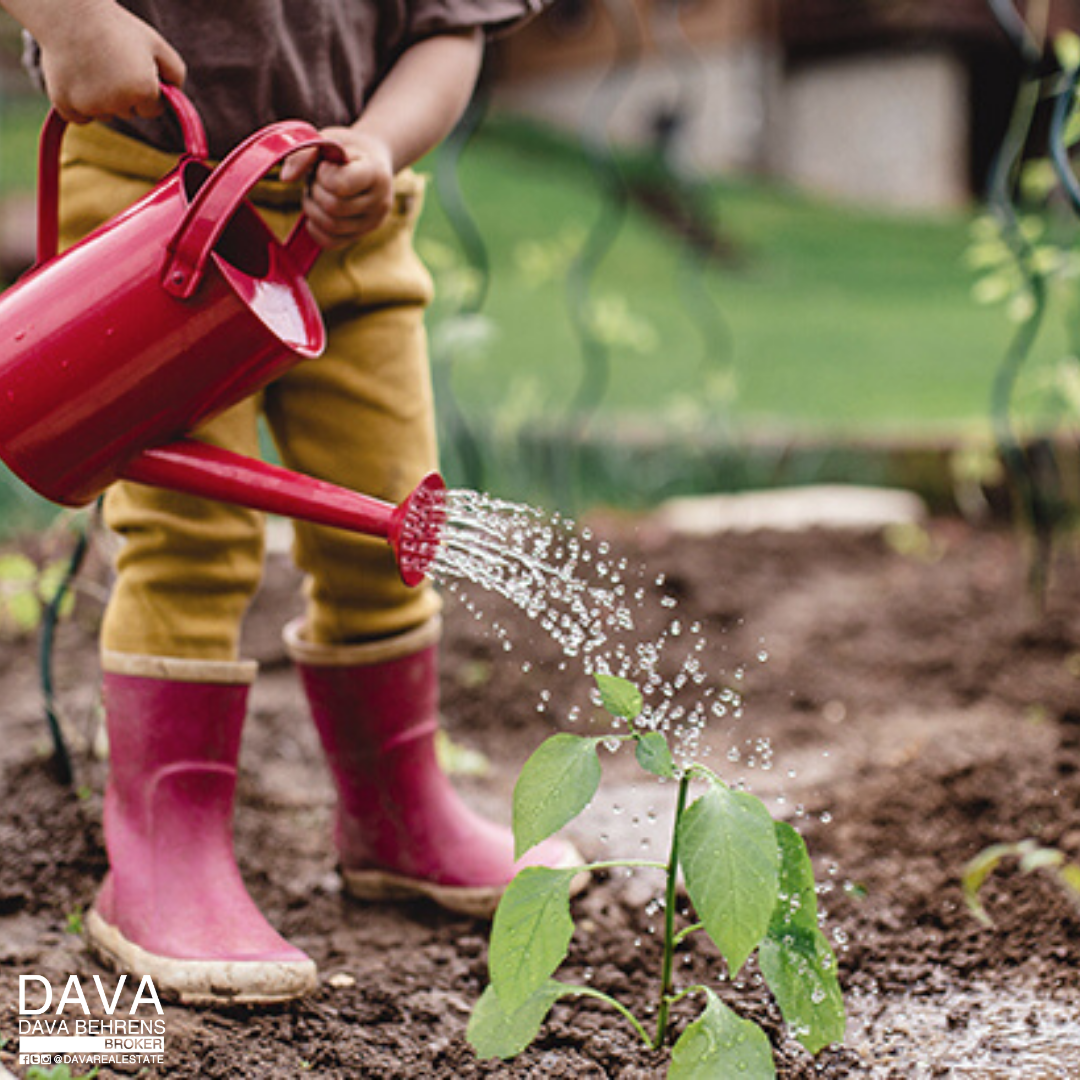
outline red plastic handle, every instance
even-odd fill
[[[37,208],[37,266],[55,257],[58,250],[59,222],[59,186],[60,152],[63,135],[69,123],[54,109],[50,111],[44,123],[39,144],[39,169]],[[162,94],[177,116],[180,123],[187,157],[204,160],[208,157],[208,144],[203,124],[193,104],[177,87],[162,83]]]
[[[317,148],[324,159],[341,163],[346,159],[341,145],[324,138],[310,125],[301,121],[283,121],[256,132],[232,151],[200,188],[168,245],[170,256],[164,267],[162,283],[167,292],[184,300],[193,295],[202,279],[210,253],[228,223],[250,191],[266,173],[285,158],[301,150]],[[306,273],[318,252],[301,219],[287,244],[297,272]]]

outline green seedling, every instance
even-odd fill
[[[50,1069],[46,1069],[39,1066],[31,1066],[26,1075],[26,1080],[91,1080],[98,1075],[99,1070],[96,1065],[89,1073],[73,1076],[68,1064],[60,1064]]]
[[[988,928],[993,926],[993,921],[982,903],[981,890],[987,879],[1007,859],[1015,859],[1023,873],[1041,873],[1053,880],[1080,912],[1080,866],[1067,861],[1065,854],[1058,849],[1046,847],[1031,839],[1017,842],[990,845],[967,863],[962,878],[962,887],[966,903],[974,916]]]
[[[575,819],[594,798],[602,778],[598,747],[633,744],[638,764],[659,783],[677,784],[673,831],[667,860],[615,859],[571,869],[524,868],[510,884],[495,914],[489,948],[490,982],[473,1010],[466,1037],[480,1058],[512,1059],[534,1040],[554,1003],[566,996],[602,1000],[632,1026],[650,1051],[670,1046],[669,1080],[730,1076],[758,1080],[776,1077],[771,1047],[764,1031],[729,1008],[711,988],[702,985],[676,986],[674,952],[702,932],[718,947],[733,980],[756,951],[758,966],[792,1032],[812,1055],[844,1038],[845,1015],[835,956],[819,926],[813,870],[803,839],[791,825],[773,820],[763,803],[749,792],[734,790],[703,764],[677,764],[664,735],[640,724],[644,701],[635,686],[622,678],[595,675],[602,708],[627,729],[589,738],[561,732],[544,742],[526,762],[515,787],[512,822],[518,857]],[[589,986],[575,985],[553,978],[565,959],[574,930],[570,907],[571,885],[577,875],[619,868],[650,870],[665,875],[664,935],[654,1022],[645,1022],[614,997]],[[704,997],[704,1010],[673,1040],[672,1006],[693,994]],[[677,881],[681,875],[696,919],[677,927]]]
[[[79,937],[83,936],[84,930],[84,914],[81,904],[76,904],[72,911],[67,914],[65,925],[65,932]]]
[[[41,624],[46,606],[51,603],[61,586],[67,571],[64,561],[54,561],[41,568],[24,554],[11,553],[0,555],[0,638],[12,639],[26,636],[36,631]],[[61,616],[69,615],[74,603],[74,597],[68,593],[61,606]]]

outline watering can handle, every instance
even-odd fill
[[[346,154],[340,145],[319,135],[312,126],[302,121],[284,121],[259,130],[233,150],[200,188],[168,245],[169,255],[163,271],[162,284],[166,291],[180,299],[186,299],[193,295],[202,279],[210,253],[227,225],[251,190],[266,173],[285,158],[300,150],[318,149],[324,159],[341,163]],[[306,275],[320,250],[301,218],[286,243],[286,250],[295,270]]]
[[[56,256],[59,244],[59,182],[61,141],[69,123],[54,109],[49,112],[42,130],[39,146],[39,170],[37,209],[37,265],[39,266]],[[179,120],[187,156],[204,161],[208,155],[208,144],[201,118],[190,100],[176,87],[163,83],[160,90]]]

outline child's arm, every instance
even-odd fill
[[[152,117],[163,110],[159,83],[183,84],[186,69],[180,56],[155,30],[112,0],[0,0],[0,4],[33,36],[40,46],[46,89],[55,108],[69,122],[84,123],[94,119]]]
[[[393,174],[414,162],[444,139],[466,108],[479,73],[483,50],[483,34],[479,30],[440,34],[420,41],[408,49],[379,85],[358,121],[349,128],[327,128],[323,134],[344,146],[348,159],[343,166],[322,162],[315,171],[304,205],[311,233],[324,247],[343,246],[377,227],[391,210]],[[286,162],[281,177],[287,181],[299,180],[315,163],[310,155],[297,154]]]

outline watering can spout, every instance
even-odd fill
[[[411,587],[421,583],[439,550],[446,518],[445,483],[437,473],[430,473],[401,503],[397,505],[192,439],[181,439],[167,445],[142,451],[119,471],[125,479],[385,539],[392,548],[403,581]]]

